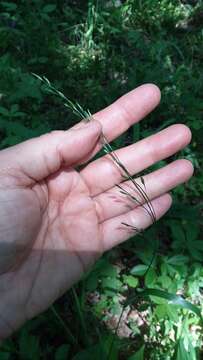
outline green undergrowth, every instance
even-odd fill
[[[195,167],[195,176],[185,186],[180,186],[173,191],[173,206],[165,218],[146,231],[103,256],[80,282],[44,313],[28,323],[1,346],[0,359],[49,359],[60,360],[67,359],[80,360],[91,359],[112,360],[116,359],[139,360],[145,359],[156,360],[200,360],[203,342],[200,311],[203,315],[203,273],[202,210],[203,178],[201,173],[203,125],[202,117],[202,1],[141,0],[111,1],[52,1],[34,0],[30,2],[22,0],[18,2],[4,1],[0,2],[0,145],[1,149],[54,129],[67,129],[78,121],[61,100],[48,94],[32,73],[47,77],[57,89],[92,113],[108,105],[118,97],[143,83],[152,82],[160,87],[162,94],[161,105],[141,123],[136,125],[113,143],[115,149],[140,139],[177,122],[184,123],[192,129],[193,137],[191,145],[172,158],[186,158],[192,161]],[[157,169],[173,159],[167,159],[155,165],[152,169]]]

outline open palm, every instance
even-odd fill
[[[0,338],[6,337],[27,320],[44,310],[68,289],[104,251],[129,238],[132,234],[128,227],[122,226],[123,221],[139,229],[145,228],[151,224],[151,219],[141,206],[138,206],[125,196],[121,194],[115,185],[122,182],[122,186],[129,189],[130,184],[123,181],[122,173],[108,155],[94,161],[88,162],[101,147],[100,138],[102,131],[110,142],[145,116],[158,104],[160,97],[159,90],[153,85],[143,85],[124,96],[110,106],[96,114],[90,124],[81,123],[67,131],[53,132],[2,151],[0,155]],[[132,175],[136,174],[158,161],[170,156],[188,144],[191,137],[189,129],[182,125],[174,125],[159,133],[117,151],[117,155]],[[145,176],[145,183],[148,195],[152,202],[158,220],[170,207],[171,199],[167,192],[175,186],[189,178],[193,171],[191,163],[185,160],[179,160]],[[79,170],[78,166],[88,161],[87,165]]]

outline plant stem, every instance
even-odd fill
[[[50,308],[52,312],[55,316],[59,322],[60,324],[64,329],[67,335],[69,341],[74,345],[78,344],[77,340],[71,332],[61,317],[58,313],[53,305]]]

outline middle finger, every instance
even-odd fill
[[[115,151],[115,153],[123,164],[132,175],[143,170],[157,162],[170,156],[182,149],[191,141],[191,132],[185,125],[177,124],[169,127],[156,134],[151,136],[136,143]],[[81,172],[81,174],[87,185],[90,191],[91,196],[96,196],[111,188],[116,184],[119,184],[123,179],[122,172],[109,155],[106,155],[101,158],[94,161],[86,166]]]

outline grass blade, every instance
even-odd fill
[[[155,296],[161,298],[165,300],[170,304],[179,306],[179,307],[193,312],[194,313],[203,321],[203,320],[200,309],[195,305],[189,302],[182,297],[182,296],[166,292],[167,291],[156,289],[151,288],[149,289],[145,289],[145,290],[138,293],[137,293],[131,297],[125,302],[125,306],[132,304],[135,299],[139,298],[143,298],[147,296]]]

